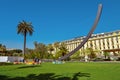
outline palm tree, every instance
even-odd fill
[[[1,54],[0,55],[6,55],[7,50],[6,52],[6,46],[1,44],[0,45],[0,50]]]
[[[88,47],[84,50],[85,54],[85,58],[88,57],[86,58],[92,59],[97,57],[98,56],[94,53],[97,52],[91,48],[88,48]]]
[[[67,55],[68,50],[65,43],[63,41],[60,45],[59,50],[60,48],[60,52],[62,55],[63,57],[66,53]]]
[[[54,48],[52,44],[48,44],[47,46],[48,50],[50,53],[51,55],[53,50],[54,52]]]
[[[38,43],[36,40],[34,43],[35,48],[34,51],[35,52],[37,56],[35,57],[43,59],[44,58],[48,58],[49,55],[48,52],[47,46],[43,43]],[[41,57],[36,57],[39,56]]]
[[[29,32],[29,35],[32,35],[34,30],[33,29],[32,23],[27,22],[23,20],[23,21],[18,24],[17,27],[17,34],[22,34],[24,37],[24,41],[23,54],[25,59],[25,55],[26,43],[26,37]]]
[[[61,42],[56,42],[54,43],[55,51],[56,53],[58,48],[59,48],[60,44],[60,43]]]

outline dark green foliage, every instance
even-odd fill
[[[59,47],[59,50],[61,51],[59,51],[62,57],[63,56],[66,54],[67,54],[68,51],[65,43],[61,43]]]
[[[0,62],[0,66],[9,65],[13,65],[13,63],[12,63]]]

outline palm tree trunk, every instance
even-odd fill
[[[25,60],[25,55],[26,43],[26,32],[24,35],[24,43],[23,52],[23,56]]]

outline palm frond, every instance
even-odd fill
[[[16,26],[18,27],[17,30],[17,34],[24,34],[22,35],[27,34],[32,35],[34,31],[33,28],[32,23],[31,22],[27,22],[23,20],[22,22],[18,22],[20,23]]]

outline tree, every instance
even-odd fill
[[[103,54],[105,58],[105,59],[109,58],[109,52],[104,52]]]
[[[17,34],[22,34],[24,37],[24,42],[23,53],[25,59],[25,55],[26,43],[26,38],[27,34],[32,35],[34,30],[33,29],[32,23],[27,22],[23,20],[24,21],[20,22],[17,26]]]
[[[48,56],[47,46],[45,44],[41,43],[34,42],[35,48],[35,53],[38,54],[39,54],[41,59],[49,57]],[[36,43],[36,44],[35,45],[35,43]]]
[[[59,42],[55,42],[54,45],[56,52],[57,50],[58,49],[60,45]]]
[[[40,58],[40,54],[35,52],[35,50],[33,49],[26,48],[26,52],[25,50],[26,53],[25,58],[27,59],[31,59]]]
[[[95,49],[94,52],[96,55],[96,57],[101,57],[101,50],[97,49]]]
[[[52,44],[48,44],[47,47],[47,48],[50,53],[51,55],[53,50],[54,52],[54,46],[53,48]]]
[[[72,55],[71,58],[74,59],[80,59],[80,51],[76,51],[78,52],[74,52],[76,53]]]
[[[59,48],[62,55],[63,57],[66,53],[67,55],[68,50],[65,43],[63,43],[65,42],[61,43]]]
[[[0,45],[0,52],[1,54],[0,55],[7,55],[5,54],[6,52],[6,46],[1,44]]]
[[[88,55],[90,59],[95,58],[96,58],[96,56],[95,51],[91,48],[86,48],[85,50],[85,54],[87,57]]]
[[[10,50],[7,50],[7,55],[12,56],[21,56],[22,54],[22,50],[20,49],[14,49]]]
[[[47,47],[48,53],[49,51],[48,58],[53,58],[54,54],[52,53],[54,50],[54,48],[52,44],[48,44]]]
[[[6,52],[6,46],[1,44],[0,45],[0,51],[4,52],[5,50]]]

